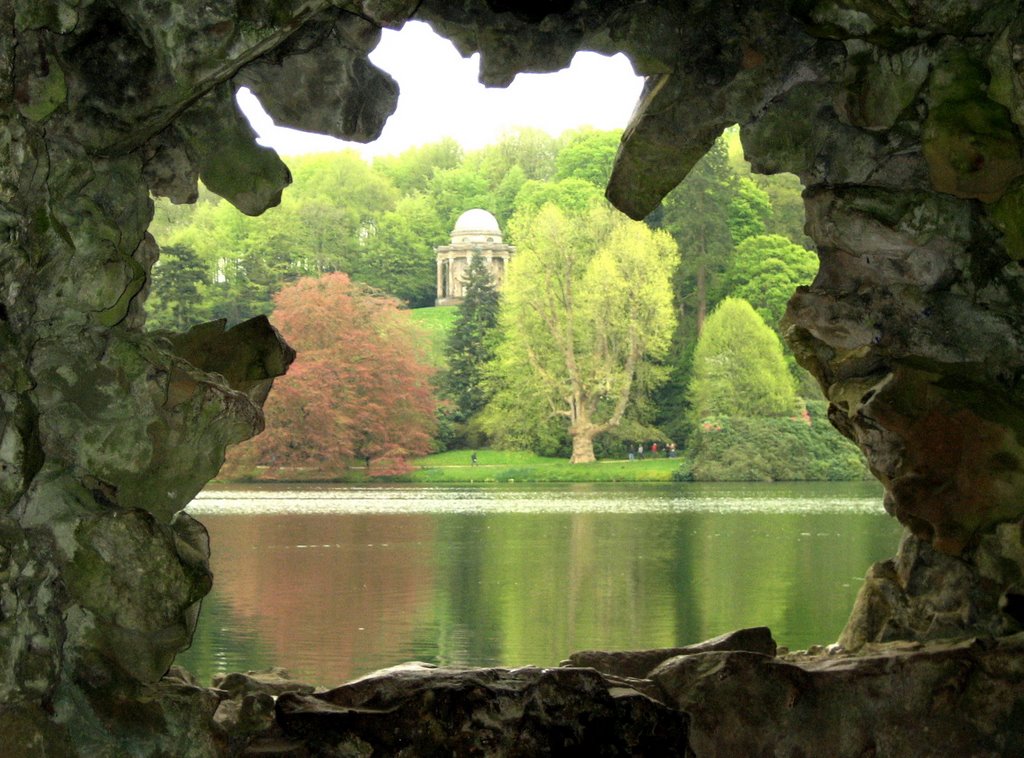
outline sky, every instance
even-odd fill
[[[478,55],[463,59],[451,43],[436,35],[425,22],[409,22],[399,31],[385,30],[377,48],[370,55],[370,60],[397,80],[401,90],[397,110],[389,119],[379,140],[363,145],[276,126],[247,89],[239,93],[239,103],[260,137],[259,143],[275,148],[282,156],[355,148],[365,157],[397,154],[410,147],[435,142],[448,135],[455,139],[469,151],[496,142],[504,131],[523,126],[539,128],[556,137],[566,130],[588,125],[599,129],[621,129],[626,126],[642,87],[642,78],[635,76],[625,55],[609,57],[587,52],[577,53],[569,69],[549,74],[520,74],[508,88],[486,88],[478,82]]]

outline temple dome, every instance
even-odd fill
[[[502,243],[502,233],[495,217],[488,211],[478,208],[473,208],[460,215],[451,234],[452,244],[480,242]]]

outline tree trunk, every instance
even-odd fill
[[[593,426],[582,431],[572,432],[572,454],[570,462],[574,464],[579,463],[587,463],[594,462],[596,458],[594,453],[593,440],[594,433]]]

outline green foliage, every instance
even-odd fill
[[[439,170],[435,172],[428,186],[428,193],[434,204],[437,214],[446,230],[451,230],[462,213],[471,208],[487,208],[493,206],[493,196],[485,177],[473,169],[463,165],[451,169]]]
[[[460,389],[445,390],[462,399],[444,405],[438,422],[450,441],[471,442],[491,435],[494,444],[566,455],[571,447],[565,400],[570,394],[541,355],[571,355],[579,374],[594,381],[576,400],[599,423],[618,416],[617,424],[598,432],[596,448],[602,455],[616,454],[628,439],[672,439],[684,445],[694,417],[690,391],[694,350],[707,313],[725,296],[743,297],[774,325],[793,289],[813,277],[814,256],[794,243],[804,240],[800,181],[790,176],[753,176],[743,158],[737,130],[729,130],[647,222],[670,233],[677,244],[658,242],[661,260],[653,263],[636,252],[642,233],[622,237],[611,217],[591,214],[606,205],[602,193],[620,140],[618,133],[587,129],[568,132],[556,139],[539,130],[522,129],[505,134],[497,144],[466,153],[450,138],[367,164],[354,151],[289,159],[295,182],[284,194],[281,206],[257,218],[246,217],[203,187],[195,206],[174,206],[158,198],[151,230],[165,250],[153,270],[148,307],[150,328],[181,330],[198,321],[224,317],[231,323],[272,310],[276,292],[303,277],[341,271],[414,307],[413,318],[425,318],[435,294],[435,246],[445,244],[456,219],[470,207],[491,209],[524,260],[538,240],[535,220],[549,204],[571,220],[588,219],[561,239],[547,239],[552,258],[526,275],[532,303],[559,300],[556,285],[569,288],[576,317],[564,331],[553,330],[542,314],[521,304],[505,325],[509,346],[479,372],[481,358],[465,345],[484,346],[477,337],[467,337],[464,346],[452,353],[443,326],[433,332],[432,364],[444,370],[447,354],[463,355],[478,368],[454,367]],[[634,365],[624,409],[620,411],[625,372],[599,381],[600,366],[628,336],[621,327],[650,305],[654,350]],[[674,268],[671,306],[649,292],[648,275]],[[668,348],[662,346],[661,325],[678,323]],[[536,345],[511,335],[516,329],[538,335]],[[494,400],[480,413],[482,397]]]
[[[808,402],[808,413],[790,418],[755,418],[739,416],[724,416],[706,419],[694,433],[687,455],[688,459],[681,470],[681,477],[701,481],[737,481],[846,480],[867,479],[869,475],[861,454],[854,444],[840,435],[827,420],[825,401]]]
[[[484,420],[494,436],[508,435],[508,427],[544,412],[563,418],[573,439],[573,460],[593,460],[593,437],[619,425],[630,402],[640,367],[648,367],[650,383],[656,383],[652,364],[665,356],[673,326],[670,279],[674,259],[672,239],[596,204],[584,213],[567,213],[549,202],[536,213],[517,214],[510,225],[519,249],[509,268],[502,314],[503,340],[498,350],[493,374],[500,386]]]
[[[483,367],[493,359],[495,352],[495,331],[498,323],[499,295],[483,258],[474,254],[466,271],[464,300],[458,307],[457,317],[447,343],[448,369],[440,382],[444,393],[455,405],[454,419],[464,421],[481,410],[487,400],[482,379]]]
[[[572,178],[583,179],[602,189],[607,185],[616,153],[620,142],[620,133],[616,131],[599,131],[592,129],[582,129],[562,134],[562,144],[555,159],[557,169],[555,178],[559,180]]]
[[[790,174],[768,177],[751,175],[749,165],[743,159],[738,129],[728,129],[679,186],[670,193],[649,221],[669,230],[678,243],[681,257],[674,282],[675,301],[678,323],[670,354],[671,376],[656,395],[657,423],[672,438],[683,442],[688,430],[690,407],[688,392],[693,362],[693,353],[706,316],[723,296],[738,295],[734,290],[743,280],[732,275],[736,270],[733,260],[736,245],[749,237],[770,233],[787,235],[793,242],[802,242],[803,208],[800,182]],[[773,291],[780,291],[780,282]]]
[[[813,248],[813,241],[804,233],[805,219],[805,210],[802,196],[803,186],[795,175],[785,173],[772,175],[752,175],[751,178],[760,188],[766,192],[771,202],[772,214],[766,222],[766,232],[787,237],[792,243],[808,248]]]
[[[504,176],[493,191],[494,203],[492,212],[503,229],[508,221],[512,216],[515,210],[516,199],[523,187],[528,181],[522,168],[515,164]]]
[[[410,148],[397,156],[386,156],[376,158],[373,163],[373,169],[388,179],[404,195],[426,192],[435,171],[456,168],[463,159],[463,150],[453,138],[444,138],[438,142]]]
[[[734,194],[735,177],[730,166],[726,142],[720,139],[694,167],[686,179],[666,197],[658,214],[657,223],[671,233],[678,246],[679,263],[673,277],[673,296],[677,322],[668,361],[670,372],[669,379],[655,397],[659,409],[657,421],[677,442],[685,439],[689,408],[688,389],[694,348],[708,311],[717,302],[721,292],[720,279],[728,267],[733,244],[729,210]]]
[[[693,316],[685,325],[696,334],[700,333],[706,313],[718,298],[721,276],[727,268],[733,248],[730,211],[735,194],[736,179],[730,168],[725,142],[721,138],[693,168],[685,180],[665,197],[662,207],[661,225],[674,237],[679,249],[680,261],[674,282],[677,306],[682,313],[692,312]]]
[[[743,240],[737,247],[725,279],[725,286],[732,296],[747,300],[768,324],[777,330],[789,299],[798,286],[809,285],[818,271],[818,259],[815,253],[791,242],[785,237],[778,235],[758,235]]]
[[[204,192],[199,203],[189,215],[164,207],[153,230],[160,245],[182,245],[193,249],[206,268],[205,284],[199,287],[206,318],[224,318],[233,323],[271,310],[275,293],[285,284],[300,277],[338,271],[355,272],[383,215],[394,209],[399,195],[389,181],[375,173],[353,150],[335,154],[306,156],[290,160],[295,183],[283,196],[281,205],[255,218],[242,215],[229,204]],[[163,297],[155,286],[156,298]]]
[[[150,328],[183,332],[192,326],[205,320],[200,289],[206,284],[207,270],[192,248],[178,245],[164,248],[152,272],[152,287],[156,294],[147,301],[148,324]]]
[[[701,421],[710,417],[727,416],[788,416],[799,407],[794,382],[788,370],[779,339],[775,333],[744,299],[726,298],[718,306],[707,322],[695,349],[693,372],[690,388],[694,420]]]
[[[515,168],[519,168],[526,179],[544,181],[552,179],[555,172],[555,160],[558,149],[558,141],[542,130],[534,128],[519,128],[504,132],[496,144],[485,147],[468,157],[467,161],[488,183],[493,188],[509,173]]]
[[[435,274],[436,268],[434,247],[447,242],[448,235],[430,199],[423,195],[418,194],[401,198],[393,211],[383,213],[374,233],[368,240],[364,252],[353,266],[352,274],[356,279],[395,296],[414,308],[424,307],[433,303],[436,295]]]
[[[530,364],[528,357],[521,351],[510,349],[499,333],[494,359],[484,367],[481,377],[484,395],[488,397],[487,404],[471,423],[481,431],[491,446],[505,450],[528,451],[547,456],[567,456],[571,447],[564,421],[551,411],[542,379]],[[504,309],[499,319],[499,330],[501,321],[507,317]]]
[[[733,187],[734,193],[729,205],[728,222],[732,241],[736,246],[751,236],[765,233],[766,225],[772,214],[772,207],[768,194],[749,178],[738,177]]]
[[[544,205],[551,204],[569,214],[581,214],[603,202],[603,190],[583,179],[571,177],[555,182],[544,182],[533,180],[526,181],[521,187],[514,201],[515,213],[522,216],[532,216],[537,214]],[[513,227],[511,239],[515,240],[515,232]]]

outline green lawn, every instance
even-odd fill
[[[477,451],[477,466],[471,463],[472,450],[450,451],[422,458],[412,462],[418,469],[401,479],[416,482],[591,482],[614,481],[671,481],[673,472],[679,468],[681,460],[660,458],[639,461],[617,460],[600,461],[590,464],[571,464],[567,459],[542,457],[531,453],[482,449]]]
[[[409,311],[412,321],[426,331],[431,341],[429,352],[432,364],[442,368],[445,364],[445,347],[448,335],[453,327],[457,313],[457,306],[439,306],[413,309]]]
[[[477,465],[472,465],[472,450],[449,451],[410,461],[414,468],[411,472],[392,476],[372,477],[360,466],[350,468],[343,475],[325,477],[314,470],[293,470],[253,472],[252,477],[241,477],[235,481],[328,481],[358,483],[370,481],[389,481],[423,483],[538,482],[615,482],[672,481],[672,474],[680,467],[681,459],[649,458],[641,461],[605,460],[589,464],[572,464],[566,459],[544,457],[527,452],[481,449],[477,452]]]

